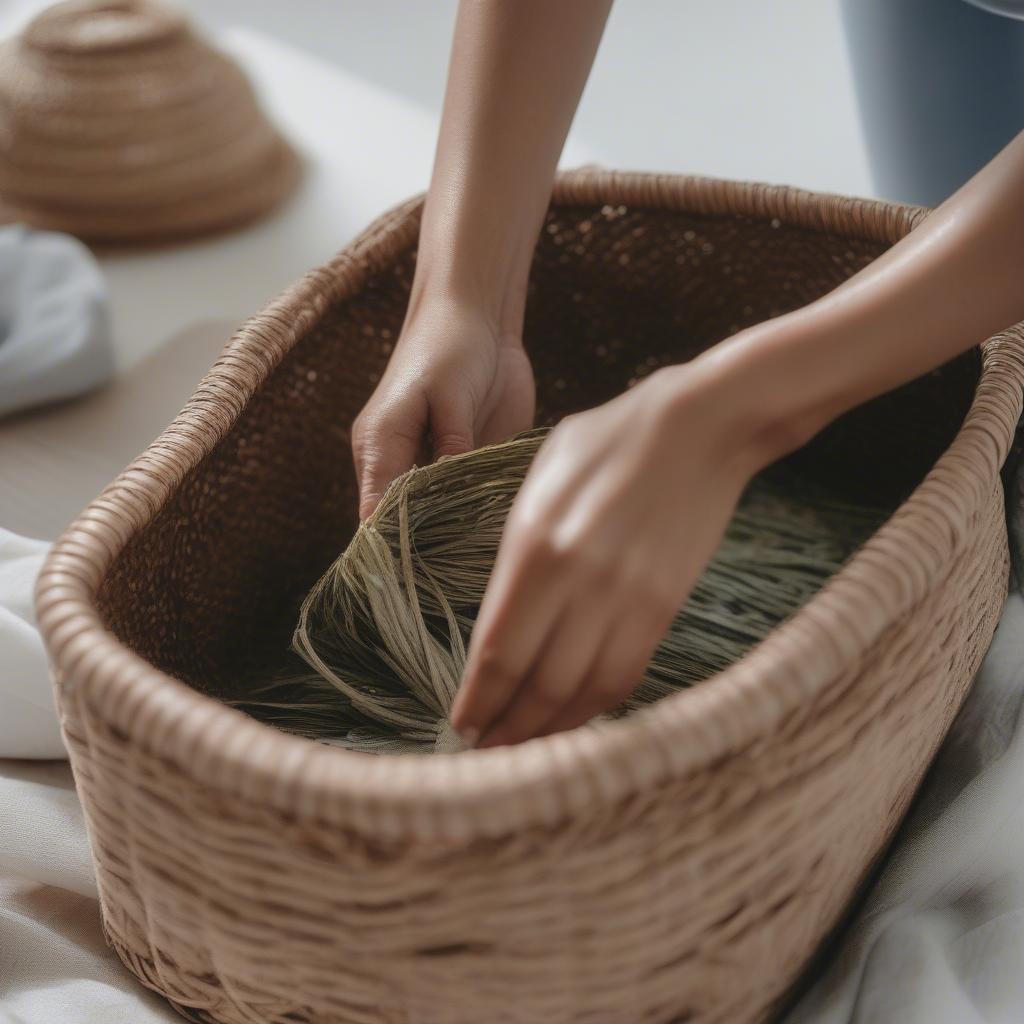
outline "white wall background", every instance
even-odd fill
[[[780,182],[847,193],[870,194],[871,187],[861,143],[836,0],[617,0],[573,132],[583,149],[608,166],[681,171]],[[397,94],[436,115],[442,98],[455,0],[177,0],[209,32],[242,24],[330,61],[351,75]],[[47,4],[45,0],[0,0],[0,34],[6,35]]]

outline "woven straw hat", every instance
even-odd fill
[[[210,232],[245,222],[269,211],[290,191],[298,178],[296,156],[260,111],[248,80],[235,63],[200,40],[177,12],[142,0],[72,0],[47,9],[0,49],[0,198],[9,216],[39,227],[65,231],[95,242],[150,242]]]

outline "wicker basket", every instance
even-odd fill
[[[38,614],[50,652],[67,744],[87,818],[108,939],[130,969],[193,1020],[209,1022],[749,1022],[770,1016],[843,911],[903,815],[987,648],[1006,592],[1007,554],[999,471],[1021,408],[1024,331],[1015,328],[932,374],[844,417],[793,458],[803,470],[850,492],[890,502],[896,513],[815,599],[727,672],[601,731],[583,730],[504,749],[435,757],[379,758],[332,749],[274,731],[213,699],[238,695],[285,650],[299,599],[350,536],[357,514],[347,428],[378,379],[401,323],[413,264],[420,203],[412,201],[384,217],[328,265],[310,274],[242,328],[176,421],[62,536],[39,579]],[[585,171],[560,179],[535,260],[525,332],[538,375],[541,420],[602,401],[659,363],[682,360],[733,331],[822,295],[912,228],[924,210],[779,188],[676,177]]]

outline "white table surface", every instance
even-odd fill
[[[408,100],[257,32],[240,28],[226,31],[218,43],[238,60],[256,84],[265,108],[303,157],[306,168],[297,192],[273,216],[239,232],[152,252],[100,257],[100,262],[109,283],[115,343],[120,367],[130,368],[173,335],[198,322],[213,319],[241,322],[302,274],[328,259],[381,212],[425,188],[429,179],[439,119]],[[566,148],[565,161],[570,166],[592,159],[584,147],[574,142]]]

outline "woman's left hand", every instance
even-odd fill
[[[489,747],[573,727],[620,703],[638,684],[653,650],[717,547],[739,495],[752,474],[775,458],[797,447],[841,413],[936,367],[1024,316],[1019,270],[1024,234],[1024,131],[996,158],[904,238],[832,292],[802,308],[752,327],[680,366],[663,369],[606,405],[562,421],[542,447],[510,513],[491,581],[480,609],[451,723],[468,739]]]
[[[473,633],[463,679],[450,719],[471,746],[490,747],[573,728],[620,704],[639,685],[652,653],[715,551],[741,493],[751,476],[771,459],[753,397],[725,379],[715,359],[664,368],[605,405],[563,419],[542,446],[509,514],[493,572]]]

